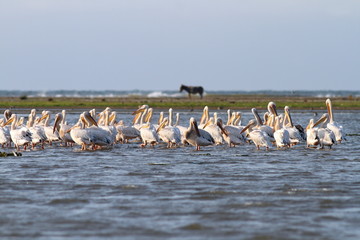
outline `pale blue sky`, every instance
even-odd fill
[[[169,90],[178,89],[180,84],[201,85],[207,90],[360,90],[360,0],[223,0],[219,1],[205,0],[55,0],[0,0],[0,81],[2,90],[54,90],[58,89],[97,90]]]

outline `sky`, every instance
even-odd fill
[[[200,85],[211,91],[230,90],[360,90],[360,1],[354,0],[156,0],[0,0],[0,81],[2,90],[177,90],[181,84]]]

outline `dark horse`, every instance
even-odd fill
[[[181,85],[180,90],[181,93],[184,90],[189,93],[188,94],[189,98],[191,98],[191,94],[200,94],[200,98],[204,97],[203,96],[204,89],[202,88],[204,87],[198,86],[191,86]]]

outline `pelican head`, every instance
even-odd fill
[[[163,118],[162,122],[160,123],[156,131],[157,132],[158,132],[167,125],[169,121],[168,117],[164,117],[166,118]]]
[[[316,126],[322,123],[324,123],[328,120],[329,116],[327,113],[324,113],[317,122],[314,123],[313,127],[317,127]]]
[[[245,127],[241,130],[240,134],[241,134],[250,128],[251,128],[257,125],[257,121],[255,119],[251,119]]]
[[[58,114],[55,115],[55,120],[53,128],[53,134],[57,129],[58,131],[60,127],[60,123],[61,123],[63,119],[63,115],[58,113]]]
[[[223,122],[221,118],[218,118],[216,122],[217,126],[219,127],[221,131],[225,136],[229,136],[229,132],[225,129],[224,130],[223,123]]]
[[[89,126],[93,125],[98,126],[97,122],[95,120],[91,115],[89,112],[83,112],[83,119],[86,123],[87,126]]]
[[[133,115],[137,115],[138,113],[142,113],[143,112],[150,107],[147,105],[143,105],[141,106],[131,114]]]
[[[191,129],[195,130],[195,131],[198,137],[199,135],[200,137],[200,130],[199,132],[197,121],[196,122],[195,118],[191,117],[190,120],[190,125]]]
[[[268,112],[276,116],[278,116],[277,110],[276,108],[276,104],[273,102],[269,102],[268,105]]]
[[[9,120],[4,119],[6,120],[4,124],[3,122],[3,127],[10,124],[11,123],[18,121],[17,120],[17,115],[16,114],[12,114],[8,119]]]

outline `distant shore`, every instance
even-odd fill
[[[97,98],[81,97],[0,97],[0,107],[4,109],[9,108],[62,108],[66,109],[71,108],[103,108],[108,106],[113,108],[124,109],[133,109],[138,107],[139,105],[146,104],[154,108],[164,108],[188,109],[190,110],[201,109],[205,106],[214,109],[250,109],[254,107],[260,109],[266,109],[268,102],[271,101],[275,102],[279,108],[287,106],[293,109],[326,109],[325,103],[326,97],[310,97],[288,96],[260,95],[220,95],[215,94],[208,95],[201,99],[197,96],[193,96],[191,99],[184,97],[160,97],[152,98],[141,96],[119,97],[101,97]],[[334,109],[360,110],[360,98],[349,96],[347,97],[335,97],[331,98]]]

